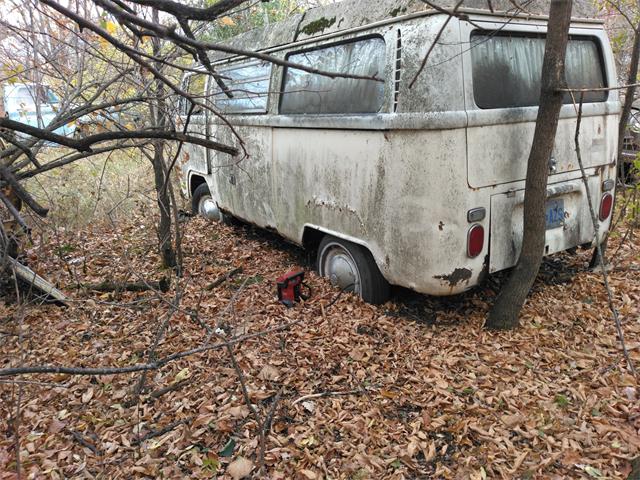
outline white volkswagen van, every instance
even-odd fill
[[[464,18],[451,18],[417,0],[356,0],[330,5],[233,39],[230,44],[327,71],[374,77],[381,81],[328,77],[247,57],[218,55],[214,64],[234,94],[230,99],[205,73],[185,77],[186,87],[206,97],[212,109],[224,115],[230,126],[209,111],[191,112],[189,130],[240,148],[247,153],[236,157],[195,146],[186,147],[182,160],[184,186],[196,212],[217,220],[227,214],[269,229],[306,248],[317,250],[318,271],[340,287],[354,291],[370,302],[386,301],[390,283],[433,295],[452,295],[473,287],[486,275],[515,265],[521,245],[525,177],[538,108],[547,17],[526,12],[497,12],[497,7],[512,8],[512,2],[494,2],[495,12],[463,7]],[[592,92],[585,96],[580,142],[593,203],[599,207],[600,237],[595,241],[586,193],[573,144],[577,113],[568,96],[563,106],[549,172],[545,254],[599,242],[609,227],[613,199],[619,102],[616,90]],[[614,87],[616,76],[611,49],[601,21],[577,17],[571,26],[566,65],[567,82],[572,87]],[[443,28],[426,65],[413,84],[422,60]]]

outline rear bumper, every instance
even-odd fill
[[[565,217],[561,225],[545,230],[545,254],[551,254],[584,244],[595,244],[595,233],[584,181],[580,178],[548,185],[547,194],[548,200],[558,199],[564,202]],[[524,198],[524,189],[491,196],[490,250],[489,271],[491,273],[506,269],[515,265],[520,253],[522,242]],[[600,174],[587,177],[593,207],[597,217],[602,194]],[[598,242],[602,241],[610,225],[610,217],[603,221],[598,220]]]

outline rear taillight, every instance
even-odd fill
[[[612,210],[613,204],[613,197],[610,193],[606,193],[602,196],[599,213],[599,217],[601,221],[605,221],[610,215]]]
[[[484,244],[484,229],[481,225],[477,224],[471,227],[468,232],[468,238],[467,253],[470,258],[476,257],[482,252]]]

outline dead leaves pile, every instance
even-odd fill
[[[0,383],[0,479],[16,477],[15,428],[19,431],[21,469],[34,478],[246,478],[296,479],[463,478],[625,478],[640,449],[640,390],[625,366],[607,305],[601,277],[586,270],[589,252],[559,258],[547,271],[578,270],[569,282],[541,281],[526,306],[519,331],[493,334],[481,328],[494,294],[487,286],[455,299],[432,299],[401,291],[385,306],[373,307],[345,294],[331,308],[325,308],[338,292],[309,272],[313,299],[288,310],[275,300],[275,277],[295,267],[308,265],[305,253],[251,227],[218,226],[194,218],[184,225],[185,276],[166,294],[146,293],[98,294],[74,288],[79,283],[161,278],[151,220],[134,219],[117,233],[96,229],[75,234],[58,232],[51,242],[30,251],[30,265],[63,287],[75,299],[68,309],[44,305],[0,306],[0,368],[21,365],[126,366],[146,362],[159,325],[164,322],[179,291],[180,307],[171,317],[156,353],[158,358],[201,345],[207,336],[204,325],[227,338],[255,333],[300,320],[291,330],[251,338],[233,347],[251,402],[263,421],[271,415],[263,471],[258,475],[260,425],[244,401],[236,372],[225,349],[193,355],[148,373],[141,396],[131,398],[140,374],[101,376],[32,375],[19,378],[30,383]],[[640,368],[638,238],[620,246],[611,280],[632,358]],[[204,290],[215,279],[239,265],[244,271],[211,291]],[[21,397],[19,423],[14,422],[18,393]]]

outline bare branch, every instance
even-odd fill
[[[127,139],[160,139],[181,141],[213,149],[234,156],[239,154],[238,149],[215,141],[179,132],[153,129],[130,131],[117,131],[103,132],[85,137],[80,139],[75,139],[54,133],[48,130],[35,127],[6,118],[0,118],[0,127],[6,128],[29,135],[83,152],[90,152],[95,144],[107,141]]]
[[[211,21],[216,19],[221,15],[238,6],[246,2],[248,0],[220,0],[212,6],[207,8],[198,8],[189,6],[184,3],[180,3],[169,0],[127,0],[131,3],[153,7],[181,18],[191,20]]]

